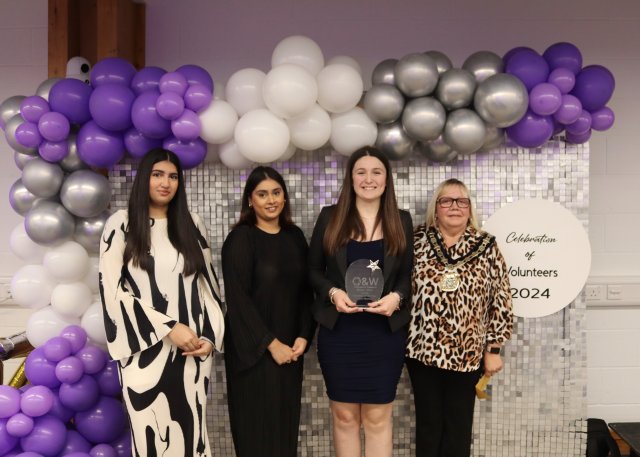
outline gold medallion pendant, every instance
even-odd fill
[[[461,281],[460,276],[454,269],[447,268],[443,274],[439,284],[441,290],[446,292],[455,291],[457,290],[459,286]]]

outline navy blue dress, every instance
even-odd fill
[[[392,333],[390,328],[388,318],[382,315],[364,312],[349,314],[341,313],[332,330],[320,325],[318,337],[318,357],[325,381],[328,397],[334,401],[349,403],[384,404],[392,402],[395,398],[397,385],[402,371],[407,333],[406,326]],[[347,245],[347,265],[357,260],[364,259],[379,261],[378,265],[384,270],[384,241],[359,242],[352,240]]]

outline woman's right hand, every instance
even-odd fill
[[[291,362],[294,352],[292,348],[275,338],[269,345],[267,348],[270,352],[273,358],[278,365],[282,365]]]
[[[347,294],[344,290],[339,289],[335,291],[332,297],[332,301],[336,308],[337,312],[347,313],[351,313],[360,312],[363,310],[357,307],[357,304],[350,299]]]
[[[168,336],[172,343],[183,351],[188,352],[194,351],[200,347],[199,343],[199,339],[196,333],[189,327],[181,323],[176,323],[168,334]]]

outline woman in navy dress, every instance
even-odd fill
[[[403,365],[407,324],[411,318],[404,299],[411,294],[412,246],[412,222],[409,213],[398,210],[389,160],[379,151],[371,147],[364,147],[355,152],[349,159],[337,205],[323,208],[315,225],[310,245],[309,264],[311,284],[317,293],[313,308],[314,317],[321,326],[318,335],[318,356],[331,405],[334,444],[337,457],[361,456],[360,427],[364,427],[365,457],[390,457],[392,453],[392,406]],[[345,291],[345,273],[351,262],[364,259],[382,269],[384,284],[381,298],[361,307]]]

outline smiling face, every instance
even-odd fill
[[[363,156],[355,162],[352,172],[352,178],[354,191],[356,195],[356,200],[360,199],[367,202],[372,201],[379,200],[382,196],[386,188],[387,172],[383,163],[378,158],[371,156]]]
[[[250,195],[249,202],[253,208],[256,216],[257,225],[272,225],[279,222],[279,217],[285,206],[285,194],[281,185],[276,181],[272,179],[265,179],[259,183]]]
[[[174,197],[177,191],[179,183],[179,178],[177,168],[172,162],[166,160],[158,162],[153,165],[149,182],[149,195],[151,212],[158,212],[166,214],[167,209],[169,204]]]
[[[457,185],[449,185],[444,187],[438,198],[438,202],[436,205],[436,218],[438,226],[443,232],[455,233],[465,229],[469,221],[470,215],[470,206],[461,204],[457,201],[451,202],[446,199],[467,199],[469,197],[463,188]],[[451,205],[448,207],[444,207],[442,203],[446,206]],[[460,207],[465,205],[466,208]]]

